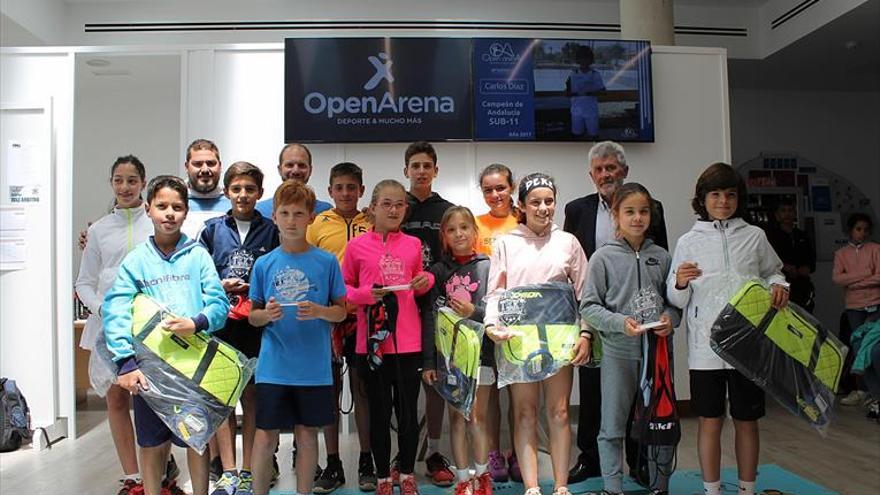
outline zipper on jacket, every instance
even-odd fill
[[[728,272],[730,271],[730,264],[728,248],[728,243],[726,233],[726,227],[722,221],[718,221],[718,228],[720,232],[722,241],[722,245],[724,254],[725,266],[725,271]]]
[[[641,290],[641,272],[640,255],[640,251],[635,251],[636,263],[637,267],[637,284],[638,290]]]
[[[131,251],[133,248],[133,225],[131,209],[125,209],[128,217],[127,224],[127,251]]]

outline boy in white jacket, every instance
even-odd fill
[[[763,279],[772,285],[773,306],[778,309],[788,303],[788,287],[781,272],[782,263],[772,248],[762,230],[745,222],[742,218],[746,201],[746,188],[743,180],[728,164],[716,163],[707,168],[698,179],[692,205],[699,218],[691,230],[682,236],[677,243],[667,284],[667,295],[670,303],[684,310],[687,323],[691,397],[694,410],[699,416],[698,449],[705,495],[721,495],[720,478],[720,438],[725,416],[725,396],[729,395],[730,411],[736,434],[736,453],[739,483],[739,495],[753,495],[758,463],[759,443],[757,420],[764,415],[764,391],[712,352],[709,339],[712,325],[726,303],[744,281],[755,278]]]

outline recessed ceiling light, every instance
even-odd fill
[[[111,64],[109,60],[97,58],[95,59],[90,59],[85,62],[87,66],[96,67],[106,67],[110,65]]]

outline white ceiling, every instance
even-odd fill
[[[729,60],[729,80],[731,88],[752,88],[798,90],[880,91],[880,0],[870,0],[762,60]]]

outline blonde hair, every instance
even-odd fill
[[[447,226],[452,220],[455,215],[461,215],[465,221],[471,228],[474,233],[474,240],[472,248],[476,251],[476,245],[478,230],[475,218],[471,210],[463,206],[454,206],[447,209],[442,216],[440,224],[440,237],[442,249],[445,253],[452,254],[452,253],[446,238],[445,231]]]

